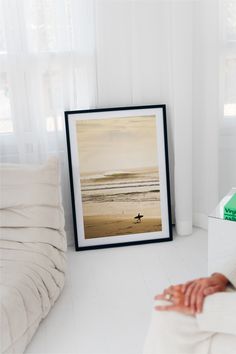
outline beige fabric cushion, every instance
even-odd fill
[[[56,229],[64,229],[64,216],[61,204],[61,197],[59,187],[59,168],[57,159],[52,158],[45,164],[40,166],[5,164],[0,167],[0,227],[46,227]]]
[[[46,316],[57,299],[64,285],[66,262],[66,235],[64,231],[64,214],[62,208],[59,175],[59,167],[57,159],[52,158],[45,164],[40,166],[22,165],[0,165],[0,302],[0,331],[1,335],[0,346],[0,353],[6,354],[23,353],[42,319]]]

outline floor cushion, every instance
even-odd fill
[[[4,164],[0,166],[0,279],[0,292],[1,314],[0,328],[1,336],[1,353],[23,353],[41,321],[49,312],[59,295],[63,287],[65,278],[65,265],[66,237],[64,229],[64,215],[61,198],[59,171],[59,166],[57,158],[51,158],[47,163],[38,166],[28,165]]]

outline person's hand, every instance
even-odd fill
[[[184,303],[186,307],[190,307],[195,314],[195,312],[199,313],[202,312],[203,304],[205,296],[211,295],[217,292],[221,292],[225,290],[229,282],[227,278],[221,274],[215,273],[210,277],[197,279],[192,281],[187,282],[186,284],[181,285],[181,292],[185,295],[185,299]]]
[[[164,290],[163,294],[157,295],[154,299],[166,300],[171,297],[171,304],[168,306],[157,306],[156,309],[163,311],[176,311],[188,314],[193,314],[202,312],[203,304],[204,300],[206,296],[211,295],[215,293],[225,291],[226,288],[229,282],[227,278],[223,275],[219,273],[215,273],[210,277],[193,280],[186,283],[185,284],[173,285],[168,288]]]
[[[194,313],[190,307],[185,306],[185,296],[183,292],[181,290],[181,285],[177,285],[179,286],[173,286],[167,289],[161,294],[155,296],[155,300],[164,300],[169,302],[169,305],[156,306],[154,310],[161,311],[176,311],[185,314],[189,315],[193,315]]]

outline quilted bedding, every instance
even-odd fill
[[[64,216],[61,203],[58,173],[58,165],[56,160],[51,160],[47,165],[31,168],[13,166],[1,168],[0,173],[1,180],[0,223],[0,254],[1,258],[0,271],[0,300],[1,306],[0,335],[1,353],[23,353],[42,319],[46,316],[58,297],[64,284],[65,274],[65,264],[66,236],[64,230]]]

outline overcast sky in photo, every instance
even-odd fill
[[[158,167],[157,141],[156,116],[135,116],[128,117],[104,119],[77,120],[76,129],[79,153],[80,169],[80,174],[118,171],[147,168],[150,167]]]

